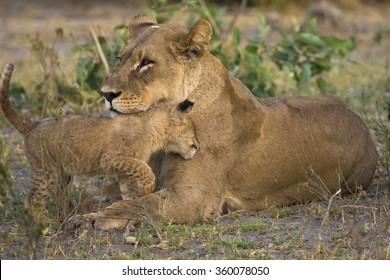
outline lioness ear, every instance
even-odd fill
[[[189,111],[192,107],[194,104],[193,102],[187,99],[185,100],[178,105],[177,110],[183,112]]]
[[[207,46],[211,38],[212,34],[212,28],[209,22],[203,19],[199,19],[184,39],[184,40],[173,46],[172,50],[176,56],[180,56],[189,59],[200,57],[207,50]]]
[[[159,28],[159,27],[155,18],[147,15],[138,15],[131,20],[128,27],[128,35],[129,39],[136,37],[143,29],[148,27],[155,28]]]

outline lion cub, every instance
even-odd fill
[[[159,108],[133,115],[120,115],[114,118],[99,118],[84,116],[78,116],[64,117],[57,120],[51,120],[36,124],[18,113],[11,105],[8,97],[9,85],[13,68],[13,64],[7,64],[2,76],[0,94],[1,107],[5,116],[14,127],[24,135],[25,149],[28,160],[33,172],[32,187],[26,198],[26,206],[38,223],[48,221],[44,202],[51,192],[55,192],[59,188],[65,188],[70,181],[72,175],[119,175],[121,195],[125,201],[135,196],[141,196],[151,193],[155,186],[155,177],[147,162],[151,154],[163,148],[166,153],[176,153],[185,159],[191,159],[199,148],[194,129],[194,125],[186,113],[191,109],[193,103],[187,100],[183,102],[177,107]]]

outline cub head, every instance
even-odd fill
[[[154,18],[147,16],[138,16],[131,21],[128,28],[129,41],[117,56],[117,65],[102,87],[101,92],[110,111],[120,114],[129,114],[144,111],[160,103],[175,104],[187,98],[197,85],[197,77],[202,73],[198,63],[207,51],[207,45],[211,37],[212,31],[211,26],[207,21],[202,19],[197,22],[190,31],[175,25],[158,25]]]
[[[169,119],[168,132],[167,130],[168,140],[165,149],[165,153],[174,153],[179,154],[182,158],[187,159],[192,158],[199,149],[199,143],[196,137],[195,131],[195,127],[188,114],[194,104],[190,100],[186,100],[181,103],[170,114]]]

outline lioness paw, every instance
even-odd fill
[[[84,230],[95,229],[106,230],[113,229],[124,228],[129,225],[129,221],[126,219],[122,219],[113,217],[109,217],[102,212],[97,212],[81,215],[75,215],[71,217],[68,221],[68,228],[75,230]]]
[[[95,213],[90,213],[92,214],[78,215],[74,215],[70,217],[67,221],[66,226],[66,230],[71,231],[76,231],[78,232],[86,230],[93,229],[94,228],[95,218],[93,214],[97,214]]]

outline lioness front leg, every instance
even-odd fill
[[[71,227],[78,228],[80,227],[85,229],[94,228],[105,230],[107,229],[122,228],[122,229],[129,225],[133,225],[137,224],[141,222],[150,222],[151,220],[150,216],[145,207],[139,202],[134,199],[132,200],[123,200],[115,202],[106,208],[104,208],[97,212],[81,215],[76,215],[70,218],[68,222],[69,222]]]
[[[153,172],[149,166],[143,161],[139,159],[121,154],[116,154],[114,155],[108,155],[102,158],[101,162],[101,166],[102,170],[108,174],[115,174],[119,175],[119,180],[121,195],[123,200],[129,200],[133,198],[143,196],[152,193],[155,186],[155,176]]]
[[[215,194],[198,192],[200,186],[186,186],[180,190],[172,188],[164,189],[142,197],[138,197],[131,200],[126,200],[118,201],[98,212],[84,215],[74,216],[69,222],[75,227],[97,228],[99,229],[122,228],[130,224],[133,225],[140,223],[151,223],[155,221],[182,223],[192,222],[210,219],[218,216],[220,211],[220,201],[219,196]],[[208,197],[207,201],[204,197]]]

